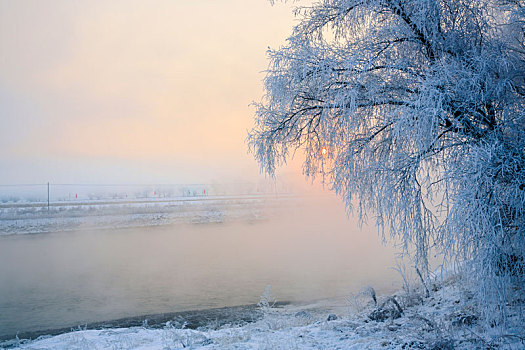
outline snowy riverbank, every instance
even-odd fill
[[[92,200],[51,202],[48,208],[47,203],[36,202],[0,203],[0,235],[26,234],[81,230],[106,229],[114,229],[179,224],[194,224],[245,221],[255,221],[277,212],[283,207],[293,202],[295,197],[290,195],[240,195],[236,196],[208,196],[138,199]]]
[[[2,343],[5,348],[26,349],[177,349],[185,348],[202,349],[491,349],[523,349],[525,345],[525,325],[513,325],[513,315],[509,316],[509,327],[504,331],[485,328],[476,307],[472,293],[463,281],[455,276],[431,285],[430,297],[426,297],[422,291],[415,291],[410,293],[400,292],[390,296],[377,297],[377,307],[369,290],[347,300],[331,301],[306,305],[286,305],[282,307],[260,309],[261,317],[249,322],[238,324],[211,323],[207,326],[190,329],[168,321],[160,330],[145,326],[94,330],[80,330],[50,337],[43,336],[35,340],[16,340]]]

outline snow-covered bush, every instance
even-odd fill
[[[285,46],[268,52],[270,63],[265,80],[266,93],[261,102],[256,104],[256,123],[248,138],[250,149],[265,171],[271,174],[299,149],[305,153],[304,174],[314,178],[319,175],[341,196],[349,209],[354,202],[361,218],[372,212],[381,231],[401,239],[407,251],[411,249],[420,270],[427,271],[429,248],[436,248],[448,259],[458,259],[471,262],[462,265],[479,285],[480,299],[489,311],[498,310],[499,318],[515,293],[523,295],[525,262],[525,119],[525,19],[524,2],[517,0],[320,0],[310,6],[296,9],[299,20]]]
[[[271,286],[267,285],[262,295],[261,295],[259,303],[257,304],[259,307],[263,312],[267,312],[274,306],[277,301],[271,290]]]

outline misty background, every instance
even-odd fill
[[[0,183],[167,183],[195,183],[253,181],[260,176],[257,165],[247,151],[245,139],[252,122],[254,109],[249,104],[262,96],[262,81],[267,64],[265,52],[269,46],[276,47],[282,44],[293,22],[291,6],[286,4],[272,6],[266,0],[247,2],[242,0],[208,1],[59,1],[48,2],[0,0],[0,139]]]

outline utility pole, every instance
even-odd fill
[[[49,212],[50,204],[50,185],[48,181],[47,186],[47,202],[48,210]]]

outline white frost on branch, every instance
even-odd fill
[[[268,52],[270,63],[264,83],[266,93],[256,108],[255,126],[248,136],[249,147],[265,172],[271,174],[299,149],[305,153],[304,174],[314,178],[319,174],[341,196],[348,208],[355,202],[360,217],[374,212],[381,231],[400,238],[406,249],[414,245],[417,266],[427,269],[429,248],[435,247],[450,259],[472,260],[472,274],[479,283],[483,301],[497,309],[510,300],[512,290],[522,294],[525,283],[525,124],[524,120],[525,94],[525,2],[516,0],[322,0],[296,10],[299,20],[285,46]]]

